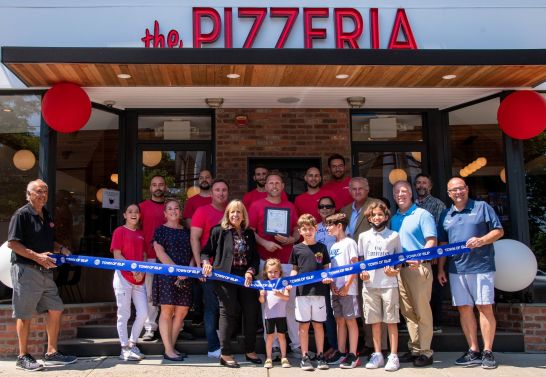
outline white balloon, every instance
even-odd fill
[[[508,292],[515,292],[526,288],[532,283],[537,273],[537,261],[533,252],[524,244],[516,240],[508,239],[503,239],[498,241],[494,242],[496,271],[495,276],[495,288]]]
[[[12,250],[8,246],[7,240],[0,248],[0,280],[2,283],[10,288],[14,288],[13,287],[11,276],[11,256]]]

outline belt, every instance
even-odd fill
[[[412,265],[411,264],[406,262],[404,262],[400,265],[404,268],[404,267],[408,267]],[[429,260],[425,260],[420,262],[422,263],[420,264],[429,264],[432,262]]]

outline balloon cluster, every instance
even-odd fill
[[[459,173],[462,178],[466,177],[474,173],[478,170],[487,165],[487,159],[484,157],[480,157],[475,160],[461,169]]]

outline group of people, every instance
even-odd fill
[[[190,306],[202,301],[209,357],[218,358],[221,365],[232,368],[240,367],[232,353],[231,340],[242,316],[245,358],[249,362],[272,369],[277,356],[282,367],[289,367],[288,350],[301,358],[300,367],[305,370],[326,369],[333,365],[352,369],[360,365],[358,343],[360,320],[364,325],[366,347],[372,351],[365,368],[395,371],[406,361],[419,368],[433,363],[431,344],[434,330],[432,306],[433,279],[442,287],[449,278],[454,305],[459,309],[461,325],[470,348],[455,362],[458,366],[480,364],[485,368],[497,367],[492,351],[495,327],[492,305],[494,301],[494,264],[492,243],[504,235],[502,227],[492,208],[486,203],[469,199],[465,181],[459,177],[448,180],[447,191],[454,204],[448,208],[438,199],[431,196],[432,181],[429,175],[419,174],[415,181],[417,200],[413,201],[412,186],[406,180],[393,184],[393,196],[397,209],[392,215],[387,200],[368,198],[369,186],[366,178],[346,176],[345,159],[338,154],[328,158],[331,180],[323,185],[320,170],[314,166],[306,170],[307,191],[295,198],[294,204],[287,200],[282,173],[257,166],[253,177],[257,187],[238,200],[229,201],[229,185],[224,179],[214,179],[208,170],[200,171],[198,179],[200,193],[187,200],[183,209],[177,200],[168,198],[164,176],[152,177],[149,200],[128,206],[124,212],[125,223],[113,232],[111,248],[114,258],[203,267],[203,279],[116,271],[113,284],[118,307],[117,324],[123,360],[139,360],[145,357],[136,345],[144,327],[143,341],[154,340],[158,330],[164,346],[164,360],[182,361],[187,356],[174,348]],[[295,287],[288,286],[273,290],[257,290],[249,286],[255,280],[270,280],[354,263],[358,261],[465,240],[470,253],[434,261],[408,261],[397,265]],[[9,242],[14,252],[14,269],[23,263],[21,258],[27,258],[41,275],[49,277],[52,260],[46,252],[70,252],[58,244],[37,245],[23,236],[28,228],[20,219],[25,214],[18,210],[10,224]],[[29,311],[46,311],[59,321],[63,303],[43,299],[58,293],[42,293],[20,314],[14,288],[14,314],[17,319],[21,354],[16,363],[25,369],[41,367],[26,351],[24,331]],[[27,188],[29,219],[42,225],[40,231],[52,233],[54,226],[42,203],[39,214],[34,206],[35,190],[39,188],[47,201],[47,185],[39,180]],[[398,332],[399,312],[404,317],[409,334],[408,351],[398,357]],[[243,277],[244,286],[208,279],[213,270]],[[266,344],[266,362],[256,354],[256,331],[263,324]],[[73,363],[75,358],[60,354],[56,349],[53,324],[47,357]],[[481,352],[477,339],[477,327],[473,306],[478,308],[484,345]],[[132,301],[136,309],[136,316],[129,335],[127,327]],[[315,356],[309,352],[309,329],[314,329]],[[277,231],[272,224],[279,215],[284,231]],[[387,362],[382,353],[388,346]]]

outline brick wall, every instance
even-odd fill
[[[216,115],[216,165],[218,174],[230,182],[230,196],[234,198],[241,198],[247,189],[247,157],[322,157],[322,162],[324,179],[328,179],[327,158],[334,153],[338,153],[346,157],[349,162],[350,149],[349,112],[345,109],[218,109]],[[237,126],[234,118],[239,115],[246,115],[248,119],[248,125],[243,127]],[[347,169],[351,164],[347,163]]]
[[[115,303],[74,304],[65,305],[65,310],[62,317],[61,329],[59,339],[60,340],[75,338],[79,326],[95,324],[115,324],[117,307]],[[16,331],[16,321],[12,317],[12,309],[11,305],[0,305],[0,357],[12,356],[18,354],[18,343]],[[36,356],[40,356],[44,354],[47,345],[46,324],[45,326],[46,314],[35,315],[32,320],[28,344],[30,353]]]
[[[525,304],[521,306],[523,319],[522,323],[524,335],[525,352],[546,352],[546,304]]]

